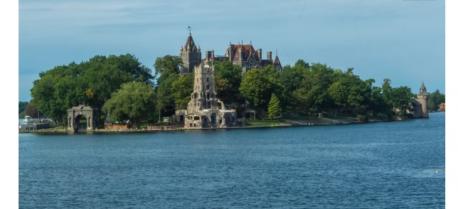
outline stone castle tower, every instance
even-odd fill
[[[428,103],[428,95],[427,90],[423,82],[422,84],[417,95],[416,100],[419,103],[420,107],[418,112],[418,116],[423,118],[427,118],[429,117],[427,105]]]
[[[191,73],[193,72],[195,67],[200,64],[201,60],[201,52],[200,48],[196,45],[193,39],[191,32],[189,32],[189,35],[185,44],[181,49],[180,52],[180,56],[182,61],[182,65],[180,68],[180,72],[183,73]]]
[[[214,77],[213,67],[210,62],[205,61],[194,68],[194,83],[193,92],[191,95],[191,100],[188,105],[187,109],[188,113],[193,113],[198,112],[204,109],[216,109],[217,107],[218,100],[216,97],[216,93]]]
[[[177,111],[178,114],[183,113],[185,114],[184,121],[184,128],[189,129],[214,128],[224,128],[234,126],[236,123],[236,111],[232,109],[226,109],[224,103],[217,98],[214,76],[214,71],[213,64],[209,56],[194,68],[194,82],[193,91],[191,95],[191,99],[188,103],[186,111]]]

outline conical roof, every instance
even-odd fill
[[[186,43],[184,47],[186,49],[197,50],[197,47],[195,43],[191,34],[190,33],[187,39]]]

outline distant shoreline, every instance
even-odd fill
[[[277,128],[297,127],[314,126],[332,126],[347,125],[364,124],[384,122],[395,122],[412,120],[417,119],[425,119],[423,118],[408,118],[389,121],[378,120],[360,121],[344,119],[334,119],[324,118],[318,122],[309,120],[308,121],[302,120],[293,120],[271,121],[271,123],[257,124],[252,124],[244,126],[240,126],[225,128],[214,128],[192,129],[186,129],[182,127],[159,126],[158,128],[154,129],[145,129],[147,128],[139,129],[121,129],[117,130],[107,129],[96,129],[90,132],[70,133],[65,129],[61,128],[40,129],[33,131],[19,131],[19,133],[28,133],[44,135],[69,135],[112,134],[140,133],[150,133],[171,132],[194,131],[224,130],[243,129],[254,129]]]

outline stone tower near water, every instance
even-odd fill
[[[183,73],[191,73],[193,72],[195,67],[200,64],[201,60],[201,52],[200,47],[197,46],[194,41],[191,32],[189,27],[189,34],[187,38],[187,40],[184,46],[183,45],[180,51],[180,55],[182,62],[182,66],[180,66],[180,72]]]
[[[420,107],[419,108],[418,113],[418,117],[427,118],[429,117],[427,105],[428,105],[428,95],[427,90],[423,82],[422,84],[417,95],[416,100]]]
[[[208,57],[195,67],[194,72],[194,82],[193,91],[185,113],[184,123],[184,127],[188,129],[215,128],[224,128],[236,125],[236,111],[232,109],[226,109],[224,103],[216,97],[217,95],[215,85],[213,64],[210,57]]]

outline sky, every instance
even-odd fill
[[[277,51],[283,65],[294,64],[296,60],[302,59],[310,63],[322,63],[340,69],[354,68],[354,72],[364,79],[372,78],[376,80],[376,85],[380,85],[384,78],[390,78],[393,86],[409,86],[415,94],[423,81],[430,92],[438,89],[443,93],[445,89],[445,33],[444,0],[243,0],[220,1],[208,0],[128,0],[19,0],[19,100],[26,101],[31,99],[30,90],[40,73],[59,65],[85,61],[96,55],[116,55],[130,53],[136,56],[140,62],[154,71],[153,63],[156,58],[167,54],[178,55],[180,47],[184,44],[188,33],[187,26],[191,26],[194,39],[203,51],[214,50],[216,55],[223,55],[229,43],[252,43],[255,48],[262,48],[264,53],[268,51]]]

